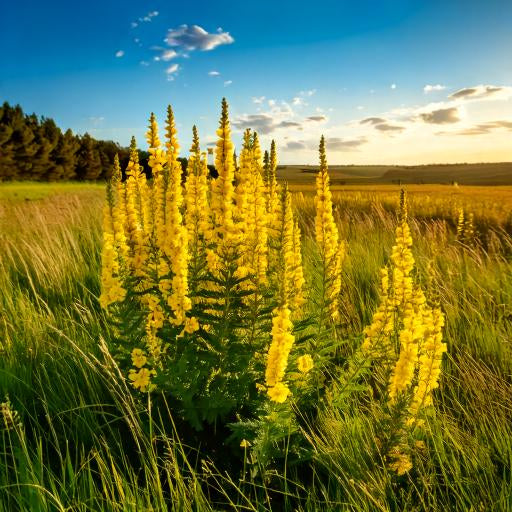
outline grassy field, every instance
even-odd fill
[[[314,416],[304,417],[300,424],[302,458],[272,459],[264,473],[249,469],[250,459],[244,448],[235,449],[225,442],[226,431],[220,426],[196,433],[173,412],[173,404],[133,390],[111,354],[117,342],[116,333],[98,302],[100,291],[102,186],[27,184],[0,185],[0,394],[3,422],[0,426],[0,510],[53,511],[267,510],[434,511],[512,511],[512,187],[409,186],[411,224],[418,279],[435,293],[447,318],[443,336],[448,345],[439,389],[435,393],[436,413],[428,419],[424,441],[415,454],[413,471],[397,477],[388,471],[376,445],[378,417],[374,409],[360,415],[356,403],[347,398],[342,408],[322,399]],[[390,185],[368,186],[340,184],[334,168],[333,191],[336,222],[349,250],[342,281],[342,320],[337,334],[343,354],[353,352],[362,343],[362,332],[377,307],[379,270],[389,259],[394,240],[399,187]],[[303,251],[308,292],[315,295],[316,261],[310,244],[314,234],[312,185],[284,174],[294,194],[294,206],[304,234]],[[455,241],[459,208],[475,215],[476,236],[465,244]],[[346,370],[341,363],[332,379],[334,388]]]
[[[437,164],[413,166],[359,165],[334,165],[330,166],[333,185],[358,184],[363,185],[384,183],[420,184],[424,183],[445,184],[455,183],[466,185],[512,185],[512,163],[508,162],[503,163],[459,164]],[[278,177],[291,183],[314,182],[314,176],[319,167],[308,165],[283,165],[278,167]]]

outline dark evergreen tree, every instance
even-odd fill
[[[79,180],[95,180],[100,177],[102,170],[102,163],[99,151],[97,149],[95,140],[87,133],[80,139],[80,148],[78,153],[77,176]]]
[[[77,179],[76,169],[77,165],[77,153],[81,143],[69,128],[64,134],[60,134],[58,142],[52,154],[52,160],[54,164],[45,176],[45,179],[52,181],[63,180],[70,180]]]

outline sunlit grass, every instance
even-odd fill
[[[455,196],[488,216],[480,234],[487,244],[464,248],[456,241],[451,206],[442,206],[442,199],[450,202],[450,187],[409,187],[414,245],[421,280],[427,284],[430,262],[440,302],[447,317],[445,338],[449,346],[441,387],[436,396],[438,413],[430,422],[431,439],[411,475],[393,481],[381,462],[368,457],[375,441],[374,418],[345,416],[339,410],[323,407],[314,422],[304,422],[305,435],[313,447],[313,459],[307,471],[291,467],[263,484],[220,468],[228,456],[221,445],[215,453],[203,451],[188,429],[173,421],[166,407],[134,398],[108,351],[115,338],[97,302],[99,288],[102,188],[72,184],[59,186],[32,184],[27,187],[36,201],[16,201],[16,185],[0,185],[0,339],[0,403],[7,394],[23,425],[9,430],[0,425],[0,510],[281,510],[463,510],[510,510],[512,492],[512,288],[511,239],[492,218],[501,219],[512,194],[510,187],[490,189],[459,187]],[[356,347],[360,342],[360,334],[376,307],[377,270],[388,258],[392,245],[397,187],[347,188],[335,193],[336,213],[342,236],[348,241],[349,255],[343,278],[344,336]],[[315,272],[307,241],[312,229],[312,197],[307,194],[294,198],[306,237],[304,248],[306,272]]]

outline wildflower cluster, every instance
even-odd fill
[[[407,204],[405,195],[402,191],[399,221],[396,231],[396,239],[389,266],[381,270],[380,304],[372,319],[372,323],[364,330],[363,354],[375,363],[375,371],[384,376],[388,406],[394,415],[398,415],[409,429],[422,426],[423,420],[422,416],[432,404],[432,394],[439,384],[441,361],[447,345],[442,341],[442,328],[444,324],[444,315],[437,304],[429,304],[422,289],[413,278],[414,260],[411,249],[412,240],[407,219]],[[399,444],[390,448],[388,455],[391,468],[401,474],[409,470],[412,466],[408,455]]]
[[[123,182],[118,159],[108,186],[103,226],[102,287],[100,302],[113,319],[118,356],[133,387],[144,392],[159,389],[172,395],[179,413],[199,429],[202,421],[213,421],[228,414],[249,400],[283,402],[292,392],[287,379],[288,358],[297,349],[294,359],[305,352],[300,344],[296,347],[293,323],[302,316],[300,308],[306,300],[301,248],[301,232],[293,211],[290,192],[278,185],[276,177],[277,153],[274,141],[264,160],[257,134],[247,129],[236,169],[227,102],[223,99],[215,152],[216,180],[210,177],[206,153],[201,151],[198,132],[195,126],[185,179],[179,158],[179,145],[173,111],[168,107],[164,143],[160,139],[156,117],[151,113],[146,139],[148,144],[150,179],[143,172],[134,138]],[[303,355],[296,361],[301,375],[307,374],[314,364],[311,355]]]

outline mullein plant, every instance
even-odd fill
[[[474,225],[474,214],[472,213],[467,214],[462,207],[458,212],[457,224],[456,233],[456,240],[462,244],[469,246],[473,244],[476,240],[476,235]]]
[[[413,274],[415,262],[412,252],[412,240],[407,215],[407,198],[402,190],[400,203],[399,220],[396,230],[396,237],[389,264],[380,271],[380,303],[369,326],[364,329],[364,339],[361,350],[357,355],[367,368],[373,369],[370,377],[380,389],[379,393],[385,413],[383,417],[383,438],[381,442],[381,451],[385,456],[389,467],[399,475],[407,473],[412,467],[412,454],[411,439],[422,435],[422,428],[427,415],[433,412],[433,392],[439,385],[442,358],[447,346],[442,340],[442,330],[444,323],[444,316],[436,300],[429,302]]]
[[[216,180],[209,177],[206,154],[201,151],[198,131],[194,126],[186,180],[179,159],[179,145],[173,111],[168,107],[164,143],[160,139],[156,117],[151,113],[146,139],[149,147],[149,164],[152,178],[148,180],[140,164],[135,139],[131,143],[129,161],[123,183],[118,159],[108,186],[103,226],[102,287],[100,302],[112,319],[114,345],[119,361],[134,389],[143,393],[159,390],[172,396],[175,412],[199,429],[204,422],[214,422],[240,410],[256,410],[257,404],[270,403],[281,404],[299,389],[297,375],[306,378],[314,363],[299,335],[300,327],[294,326],[301,316],[300,310],[305,301],[300,229],[292,211],[291,197],[288,191],[281,192],[276,180],[277,154],[274,142],[264,162],[257,133],[247,131],[236,169],[227,102],[223,100],[215,151]]]
[[[320,142],[319,151],[320,168],[316,178],[315,215],[315,237],[321,260],[320,269],[320,286],[319,323],[321,327],[330,322],[337,322],[340,317],[340,295],[342,280],[341,272],[346,253],[346,246],[344,241],[340,239],[338,228],[334,219],[332,198],[325,146],[325,139],[322,135]]]

